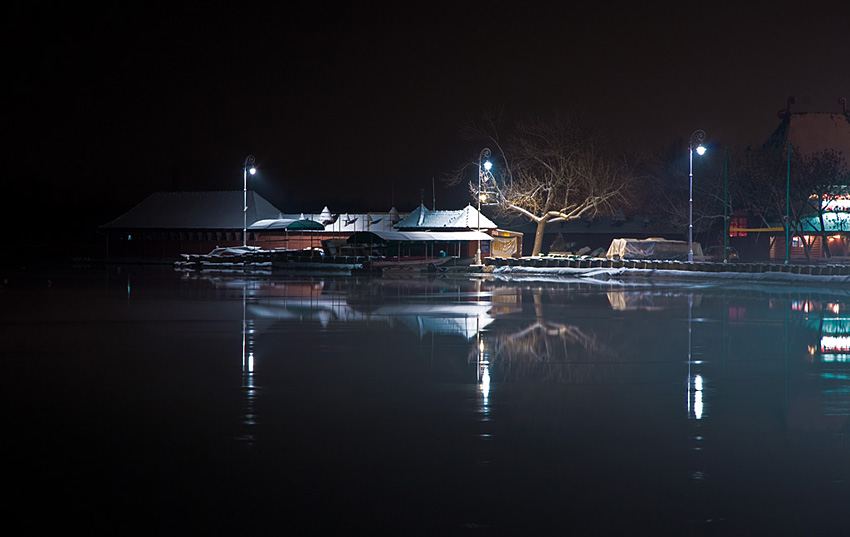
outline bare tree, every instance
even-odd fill
[[[486,117],[482,126],[472,128],[469,132],[492,147],[501,162],[498,173],[485,176],[480,193],[478,181],[470,182],[470,192],[474,197],[487,196],[487,202],[496,206],[502,214],[521,215],[537,224],[532,255],[537,255],[541,252],[546,225],[553,222],[577,219],[613,209],[613,202],[623,199],[623,194],[632,177],[632,171],[625,158],[612,160],[599,133],[587,131],[565,116],[554,116],[550,119],[535,119],[516,123],[511,130],[511,135],[503,141],[501,137],[501,126],[496,117]],[[454,183],[460,180],[462,173],[454,175]]]
[[[775,151],[747,151],[743,156],[741,181],[736,181],[735,195],[763,225],[769,226],[779,222],[790,227],[789,232],[803,239],[805,221],[811,222],[807,232],[820,236],[822,243],[824,256],[831,257],[827,239],[828,234],[827,215],[834,210],[830,202],[847,197],[850,174],[841,154],[831,150],[807,155],[792,152],[788,163],[788,155]],[[810,244],[802,240],[806,259],[810,259]],[[790,210],[789,219],[785,220],[786,202]]]
[[[802,208],[800,212],[802,217],[798,223],[798,229],[803,230],[803,220],[807,217],[811,220],[810,229],[821,238],[822,252],[825,257],[832,257],[827,236],[837,231],[845,231],[846,219],[836,219],[832,225],[827,223],[831,213],[847,211],[841,204],[836,207],[835,202],[847,200],[850,192],[850,170],[840,154],[832,149],[805,156],[792,154],[792,177],[794,181],[797,198],[801,200]]]

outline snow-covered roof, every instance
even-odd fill
[[[498,225],[470,205],[460,210],[430,210],[421,204],[395,226],[400,230],[427,230],[450,229],[465,229],[469,230],[480,229],[496,229]]]
[[[108,229],[241,229],[244,223],[243,216],[243,191],[205,191],[203,192],[156,192],[122,215],[101,227]],[[257,220],[276,218],[280,215],[279,210],[257,193],[248,190],[247,195],[248,206],[247,219],[249,225]]]
[[[442,242],[465,241],[490,241],[494,239],[485,233],[476,231],[373,231],[369,232],[385,241],[398,242]],[[351,241],[358,240],[355,236]]]
[[[307,229],[318,230],[324,230],[324,225],[317,221],[311,219],[301,218],[297,219],[287,218],[278,218],[274,219],[266,219],[260,220],[248,226],[248,230],[283,230],[287,229],[294,230],[303,230]]]
[[[839,113],[796,112],[785,114],[781,123],[767,140],[763,147],[784,150],[790,141],[793,150],[802,155],[811,155],[823,151],[832,150],[842,154],[845,162],[850,166],[850,116],[847,112]]]
[[[351,233],[365,231],[390,231],[394,229],[394,225],[400,218],[398,211],[393,206],[388,213],[373,212],[369,213],[344,213],[337,215],[335,220],[325,225],[325,232]]]

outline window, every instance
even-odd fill
[[[729,234],[730,237],[743,237],[747,236],[747,231],[738,231],[738,229],[746,229],[747,225],[747,216],[734,216],[730,219]]]

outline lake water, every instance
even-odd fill
[[[636,286],[536,279],[513,281],[461,277],[365,278],[199,276],[179,273],[168,267],[96,267],[7,275],[0,293],[3,415],[8,522],[18,535],[81,528],[88,534],[173,534],[236,535],[352,533],[407,535],[850,535],[850,292],[840,289],[662,284]]]

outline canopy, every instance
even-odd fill
[[[317,230],[324,231],[325,226],[319,222],[312,220],[305,219],[301,220],[297,220],[292,223],[285,228],[288,230]]]
[[[317,230],[324,231],[325,226],[316,221],[307,219],[267,219],[260,220],[249,226],[249,230],[272,230],[276,229],[295,230]]]

